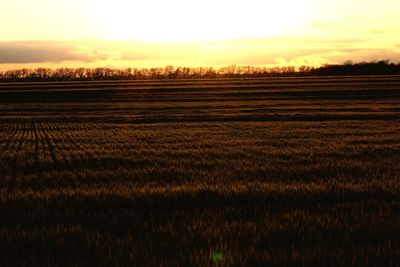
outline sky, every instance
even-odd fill
[[[159,67],[168,65],[181,66],[210,66],[219,67],[233,64],[242,65],[272,66],[283,65],[315,65],[342,63],[348,60],[356,62],[388,59],[396,63],[400,62],[400,0],[245,0],[102,0],[0,0],[0,70],[22,68],[48,67],[52,68],[65,67]]]

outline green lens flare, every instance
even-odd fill
[[[218,263],[222,261],[223,259],[223,253],[219,252],[214,252],[212,255],[212,259],[214,263]]]

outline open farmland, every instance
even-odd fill
[[[362,77],[333,77],[160,81],[124,81],[33,83],[0,83],[0,266],[311,266],[400,266],[400,76],[367,76]]]

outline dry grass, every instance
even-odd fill
[[[223,252],[223,259],[219,266],[398,266],[400,262],[400,166],[399,77],[356,77],[343,79],[322,78],[259,80],[225,80],[217,82],[190,81],[163,83],[104,83],[108,89],[95,89],[103,83],[71,83],[68,90],[59,94],[68,85],[49,83],[0,85],[0,216],[0,266],[217,266],[212,261],[213,252]]]

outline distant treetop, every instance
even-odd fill
[[[386,60],[380,61],[355,63],[351,61],[346,61],[342,64],[328,64],[320,67],[306,66],[302,66],[297,68],[292,66],[278,67],[272,67],[244,66],[232,65],[217,69],[210,67],[195,67],[195,68],[167,66],[163,68],[130,68],[122,69],[100,68],[69,68],[51,69],[45,68],[12,70],[6,71],[0,71],[0,82],[28,81],[85,81],[108,80],[157,80],[180,79],[203,79],[226,78],[286,77],[295,76],[330,76],[353,75],[393,75],[400,74],[400,63],[396,64]]]

